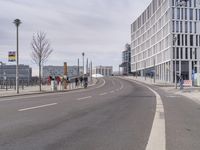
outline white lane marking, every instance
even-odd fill
[[[106,95],[108,93],[106,92],[104,93],[98,94],[101,96]]]
[[[95,89],[100,88],[104,86],[105,84],[106,83],[104,79],[102,77],[103,81],[103,82],[104,83],[99,86],[92,89]]]
[[[170,95],[165,97],[172,98],[181,97],[177,95]]]
[[[147,150],[165,150],[166,148],[166,138],[165,127],[165,123],[164,108],[162,100],[160,96],[157,92],[150,88],[151,87],[146,86],[147,88],[153,92],[156,96],[156,110],[152,127],[151,132],[146,149]]]
[[[165,125],[165,121],[164,108],[162,100],[160,95],[154,90],[148,86],[145,85],[133,80],[127,79],[128,80],[136,83],[147,88],[155,94],[156,98],[156,109],[155,114],[151,131],[148,142],[146,148],[146,150],[166,150],[166,138]]]
[[[32,107],[21,109],[17,110],[21,112],[22,111],[31,110],[39,108],[47,107],[55,105],[57,105],[57,103],[50,103],[52,104],[47,104],[38,106]]]
[[[110,91],[110,93],[114,93],[114,91]]]
[[[2,98],[2,100],[0,100],[0,102],[8,101],[21,100],[29,98],[34,98],[43,97],[47,97],[51,95],[53,96],[56,95],[64,95],[70,93],[68,94],[74,93],[78,93],[91,90],[100,88],[106,84],[104,83],[106,83],[104,79],[102,77],[103,83],[97,87],[90,89],[82,89],[84,90],[80,89],[79,91],[69,91],[58,93],[45,93],[43,94],[41,93],[37,95],[30,95],[24,96],[22,95],[18,97],[17,95],[17,97],[7,98]]]
[[[76,100],[82,100],[92,98],[92,96],[90,96],[86,97],[79,98]]]

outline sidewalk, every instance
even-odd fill
[[[83,87],[79,85],[80,86],[77,86],[76,88],[75,83],[71,83],[70,85],[69,83],[66,90],[62,89],[58,86],[57,85],[57,90],[53,91],[52,92],[51,85],[44,85],[43,84],[42,89],[41,93],[39,90],[39,86],[28,86],[27,88],[25,85],[23,90],[21,86],[19,89],[19,94],[17,94],[15,89],[7,89],[9,90],[4,89],[0,89],[0,98],[7,97],[20,96],[24,95],[41,94],[46,93],[61,92],[65,92],[73,90],[82,89],[83,89]],[[97,83],[97,79],[93,78],[93,81],[88,85],[89,87],[95,85]]]
[[[127,76],[124,78],[126,78],[136,81],[151,85],[153,85],[163,90],[172,94],[185,96],[186,97],[200,104],[200,87],[185,87],[183,88],[185,89],[181,90],[180,91],[179,84],[176,86],[178,86],[176,90],[175,88],[175,84],[165,82],[157,80],[156,80],[155,84],[153,80],[154,79],[148,78],[146,78],[146,81],[144,77],[136,77],[138,78],[131,76]]]

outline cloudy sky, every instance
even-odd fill
[[[121,53],[126,43],[130,43],[130,25],[147,6],[152,0],[75,0],[77,1],[69,0],[0,0],[0,60],[9,64],[7,59],[8,51],[15,51],[16,43],[16,29],[13,23],[12,23],[14,19],[18,18],[23,22],[20,26],[20,63],[27,64],[33,67],[34,74],[37,74],[36,66],[31,59],[30,52],[31,54],[31,49],[30,44],[33,34],[39,31],[47,32],[47,38],[51,41],[51,46],[54,50],[45,65],[63,65],[64,60],[70,65],[77,65],[77,58],[81,58],[81,53],[84,51],[89,60],[92,60],[94,65],[112,65],[116,71],[121,61]]]

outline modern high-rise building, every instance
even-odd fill
[[[125,75],[127,75],[131,73],[131,66],[130,68],[131,64],[130,66],[131,62],[131,49],[130,44],[126,44],[125,47],[125,49],[122,53],[122,64],[119,66],[122,67],[123,71],[122,69],[122,74]]]
[[[177,79],[181,74],[184,80],[192,80],[194,74],[200,72],[199,68],[200,64],[200,0],[152,0],[152,1],[143,13],[132,23],[131,28],[131,71],[138,74],[142,76],[147,75],[155,76],[155,78],[161,80],[171,82],[175,82],[176,79],[175,74],[176,71]]]

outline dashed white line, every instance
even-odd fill
[[[101,96],[106,95],[108,93],[106,92],[104,93],[98,94]]]
[[[165,97],[172,98],[181,97],[178,95],[170,95]]]
[[[116,91],[110,91],[110,93],[114,93]]]
[[[39,108],[47,107],[55,105],[57,105],[57,103],[50,103],[52,104],[47,104],[38,106],[32,107],[21,109],[17,110],[21,112],[24,111],[31,110]]]
[[[92,96],[90,96],[86,97],[79,98],[76,100],[82,100],[92,98]]]

